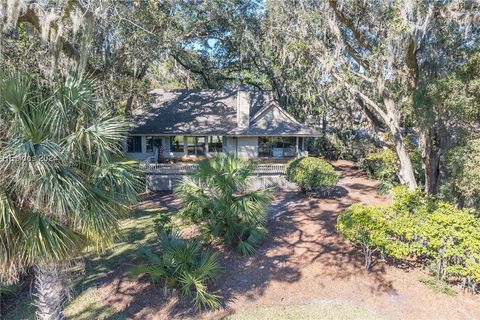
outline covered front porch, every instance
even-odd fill
[[[219,153],[234,154],[241,157],[248,158],[257,158],[265,160],[272,159],[282,159],[286,160],[295,157],[308,155],[305,149],[305,138],[301,136],[231,136],[211,135],[207,136],[175,135],[132,135],[128,137],[127,146],[127,152],[133,159],[155,163],[159,163],[172,160],[195,161],[209,156],[215,153]]]

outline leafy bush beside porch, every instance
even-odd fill
[[[339,176],[335,171],[332,165],[331,165],[326,161],[322,159],[313,157],[304,157],[302,158],[297,158],[289,162],[287,166],[286,175],[288,180],[297,184],[303,192],[335,185],[339,180]]]

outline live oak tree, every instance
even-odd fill
[[[412,134],[419,138],[425,177],[426,193],[437,193],[442,177],[442,158],[447,145],[445,138],[451,126],[436,108],[417,103],[426,99],[411,100],[414,94],[424,92],[428,86],[452,73],[464,64],[478,45],[479,2],[433,1],[394,1],[390,2],[354,0],[304,1],[223,1],[195,2],[185,1],[133,2],[68,0],[41,4],[17,0],[2,1],[2,64],[20,67],[31,72],[41,67],[37,73],[55,74],[69,64],[93,74],[99,85],[97,92],[115,110],[129,114],[132,109],[148,102],[148,90],[153,86],[198,88],[219,88],[245,83],[259,88],[272,90],[279,104],[300,119],[315,125],[326,120],[326,110],[333,125],[341,126],[360,110],[376,131],[388,133],[400,160],[399,180],[413,188],[417,185],[406,141],[408,135]]]
[[[424,83],[453,67],[461,65],[469,53],[467,49],[476,47],[477,31],[474,22],[478,20],[478,3],[465,3],[429,1],[395,1],[391,2],[371,1],[341,1],[331,0],[318,2],[302,1],[298,2],[294,13],[290,15],[299,17],[291,23],[304,29],[302,41],[309,44],[309,49],[314,52],[325,75],[326,83],[335,83],[348,90],[362,107],[368,118],[375,127],[381,126],[389,132],[400,162],[399,179],[413,189],[417,186],[411,159],[407,149],[406,136],[408,127],[418,134],[424,136],[418,123],[411,125],[405,121],[413,93]],[[434,141],[435,136],[427,135],[426,143],[422,143],[424,164],[427,183],[427,192],[431,192],[431,163],[432,153],[427,150],[429,141]],[[454,49],[461,49],[456,56],[451,54]],[[438,64],[431,61],[438,59]],[[448,66],[440,67],[445,62]],[[429,127],[436,127],[431,122]]]

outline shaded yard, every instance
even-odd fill
[[[224,298],[223,302],[225,309],[213,312],[209,311],[197,314],[189,307],[189,302],[173,293],[165,296],[162,287],[151,285],[145,278],[131,279],[127,272],[135,262],[133,251],[139,245],[153,240],[152,221],[156,208],[174,210],[179,204],[171,194],[154,194],[145,198],[135,216],[125,221],[122,242],[102,257],[92,260],[86,259],[86,274],[77,287],[76,291],[78,295],[67,308],[66,313],[72,319],[106,318],[111,319],[150,319],[193,318],[216,319],[230,316],[234,319],[250,319],[272,315],[279,315],[286,319],[312,319],[319,315],[334,319],[340,317],[344,319],[474,319],[480,314],[480,297],[460,292],[453,296],[436,292],[424,283],[428,273],[405,265],[395,265],[382,261],[375,264],[370,272],[363,270],[363,260],[360,251],[341,238],[334,229],[337,215],[348,206],[358,201],[369,204],[387,203],[388,199],[378,196],[375,189],[375,182],[368,179],[350,163],[343,161],[335,163],[342,175],[336,197],[328,199],[309,198],[299,193],[279,193],[269,211],[268,236],[266,241],[252,257],[242,257],[222,250],[221,260],[224,270],[216,288]]]

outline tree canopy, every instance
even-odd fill
[[[448,176],[446,158],[449,150],[478,137],[478,53],[480,5],[477,1],[379,1],[373,0],[285,1],[221,0],[207,1],[134,1],[62,0],[37,3],[20,0],[3,1],[0,8],[2,24],[1,51],[1,68],[28,70],[50,83],[68,66],[95,76],[98,84],[97,95],[115,112],[129,115],[133,109],[149,104],[148,91],[153,88],[226,88],[242,84],[255,88],[272,90],[279,104],[299,119],[311,125],[336,130],[367,129],[373,136],[377,136],[396,152],[399,163],[397,175],[401,182],[415,189],[421,182],[427,193],[438,193],[444,179]],[[412,162],[412,151],[420,153],[425,177],[419,180]]]

